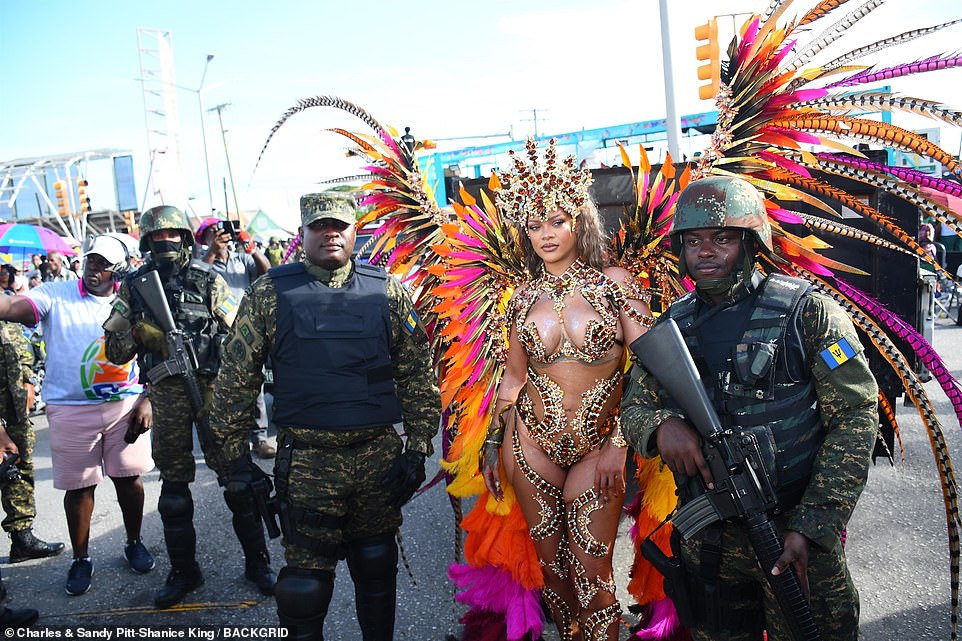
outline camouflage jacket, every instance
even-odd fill
[[[247,452],[250,426],[255,401],[263,380],[263,366],[273,347],[276,327],[277,296],[273,280],[268,273],[255,280],[241,304],[237,319],[225,345],[218,384],[214,390],[211,412],[211,427],[223,445],[224,463],[235,461]],[[413,303],[401,283],[393,276],[388,279],[387,291],[391,320],[391,357],[395,370],[395,379],[407,440],[406,448],[430,456],[433,452],[432,440],[439,428],[440,414],[440,395],[433,367],[428,337],[419,323],[405,325],[413,311]],[[323,283],[337,285],[353,278],[353,263],[331,272],[304,261],[307,272]],[[294,438],[323,447],[328,439],[344,440],[344,432],[330,433],[308,428],[291,428]]]
[[[815,293],[802,302],[801,321],[806,362],[814,379],[819,411],[825,437],[814,463],[811,479],[799,505],[789,512],[788,528],[801,533],[821,547],[829,550],[838,539],[850,516],[866,482],[871,453],[878,427],[877,397],[878,387],[862,351],[832,370],[818,355],[844,337],[852,346],[859,346],[858,338],[851,320],[841,307],[825,296]],[[649,458],[657,455],[655,432],[664,421],[678,414],[664,407],[660,399],[663,392],[657,380],[636,362],[630,373],[630,381],[622,403],[622,427],[625,437],[638,453]]]
[[[0,347],[2,347],[2,373],[4,378],[0,392],[0,418],[11,424],[22,424],[28,422],[29,416],[27,409],[27,393],[23,386],[35,375],[32,369],[34,362],[33,350],[23,333],[23,328],[19,323],[0,321]]]

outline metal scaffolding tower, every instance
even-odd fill
[[[141,209],[157,204],[169,204],[186,209],[187,196],[181,155],[179,113],[174,73],[171,32],[165,30],[137,28],[138,45],[149,158],[149,173]]]

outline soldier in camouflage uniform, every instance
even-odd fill
[[[141,252],[150,251],[151,261],[124,279],[104,327],[106,356],[114,363],[126,363],[136,354],[143,374],[164,361],[166,348],[161,330],[130,284],[150,269],[158,272],[176,325],[187,335],[197,356],[197,373],[206,407],[219,365],[221,344],[236,315],[236,304],[226,283],[204,263],[190,259],[193,236],[185,214],[172,206],[158,206],[145,212],[140,219]],[[173,376],[156,382],[149,381],[153,407],[152,452],[163,483],[158,503],[171,569],[165,585],[155,597],[155,607],[165,608],[182,601],[186,594],[202,584],[203,577],[195,558],[196,534],[193,525],[193,503],[189,485],[195,478],[192,425],[194,414],[187,397],[182,377]],[[245,555],[245,577],[256,584],[260,592],[267,595],[273,594],[275,579],[271,569],[262,526],[250,493],[234,493],[228,487],[224,497],[233,515],[232,523]],[[215,452],[205,451],[205,459],[218,475],[219,481],[225,482],[224,470],[217,467],[218,458]]]
[[[365,641],[393,639],[398,551],[394,537],[402,521],[401,508],[424,479],[424,459],[433,453],[432,442],[440,421],[440,399],[426,335],[417,318],[410,298],[396,277],[350,259],[355,240],[356,205],[351,195],[328,193],[304,195],[301,200],[301,234],[306,260],[273,268],[254,283],[244,300],[225,347],[221,379],[212,399],[212,428],[224,442],[224,454],[238,473],[230,476],[238,484],[247,482],[247,442],[253,405],[262,381],[262,366],[269,355],[273,361],[275,422],[279,429],[275,475],[287,563],[278,576],[276,595],[280,622],[290,630],[290,639],[320,640],[334,585],[334,572],[339,559],[346,558],[355,587],[357,616]],[[403,419],[407,440],[404,446],[393,425]]]
[[[2,524],[3,530],[9,533],[12,541],[9,560],[14,563],[34,558],[43,558],[61,553],[65,545],[61,542],[48,543],[37,538],[31,530],[36,514],[32,453],[35,445],[35,436],[29,414],[32,405],[36,378],[32,368],[34,361],[33,351],[19,324],[0,320],[0,341],[2,372],[3,379],[0,383],[0,450],[18,453],[19,479],[6,482],[0,480],[0,499],[5,515]]]
[[[877,388],[850,318],[833,300],[813,292],[805,280],[777,275],[764,276],[753,268],[757,252],[772,252],[771,231],[762,198],[752,185],[734,177],[711,177],[694,182],[678,197],[671,238],[681,269],[696,281],[696,290],[675,302],[663,316],[676,319],[724,427],[757,435],[770,461],[769,473],[779,499],[774,521],[783,537],[784,551],[774,568],[759,568],[744,525],[730,521],[709,526],[686,542],[674,535],[672,549],[681,558],[687,577],[683,586],[665,584],[674,599],[687,597],[693,609],[692,636],[697,640],[757,641],[765,629],[771,641],[792,639],[764,573],[780,574],[792,566],[810,599],[813,615],[824,639],[858,639],[859,597],[848,572],[840,538],[865,483],[878,422]],[[659,455],[674,473],[682,503],[695,498],[712,479],[702,451],[700,437],[653,377],[637,363],[630,372],[630,386],[623,399],[622,424],[625,437],[646,458]]]

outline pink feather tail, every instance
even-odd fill
[[[490,625],[504,625],[507,641],[515,641],[528,638],[538,638],[543,630],[543,623],[540,591],[525,589],[514,581],[509,572],[490,566],[477,568],[466,565],[450,564],[448,572],[450,578],[462,591],[455,596],[459,602],[472,606],[471,621],[486,621]],[[487,636],[471,637],[486,640]],[[463,639],[468,639],[466,634]]]
[[[670,599],[665,598],[646,606],[646,627],[636,630],[629,640],[634,641],[691,641],[692,637],[686,628],[682,626],[675,609]]]

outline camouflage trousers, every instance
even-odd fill
[[[275,478],[282,473],[280,469],[287,455],[284,450],[289,448],[290,456],[287,496],[293,514],[292,523],[299,537],[294,540],[286,533],[283,541],[287,566],[333,571],[351,541],[396,532],[402,523],[401,509],[386,504],[391,488],[383,487],[380,482],[402,449],[402,441],[392,426],[383,428],[338,432],[298,429],[282,430],[278,437],[279,451],[275,464]],[[307,546],[301,536],[320,545]]]
[[[0,499],[5,515],[0,525],[4,531],[8,533],[27,529],[31,526],[36,516],[36,510],[34,486],[34,471],[32,457],[35,444],[35,433],[32,425],[28,422],[19,424],[7,424],[6,429],[7,433],[18,448],[20,458],[17,464],[21,480],[0,484]]]
[[[190,483],[194,481],[196,469],[193,451],[194,436],[193,413],[182,379],[178,377],[171,377],[151,386],[151,400],[153,411],[153,426],[151,430],[152,456],[163,481]],[[204,412],[209,406],[212,387],[209,379],[201,379],[200,387],[204,397]],[[209,466],[214,464],[209,452],[205,451],[204,456]]]
[[[722,595],[721,611],[728,613],[751,613],[763,610],[768,641],[792,641],[793,637],[783,617],[779,606],[751,547],[746,529],[738,524],[725,523],[722,527],[718,594]],[[832,550],[825,551],[812,544],[809,548],[808,577],[812,613],[824,639],[836,641],[858,641],[859,601],[858,594],[847,568],[844,552],[839,541]],[[695,628],[691,630],[694,641],[761,641],[761,635],[744,632],[721,632]],[[704,531],[687,542],[682,542],[682,557],[687,571],[694,577],[698,576],[699,561]],[[776,520],[779,531],[784,531],[783,524]],[[756,586],[762,586],[760,595]]]

